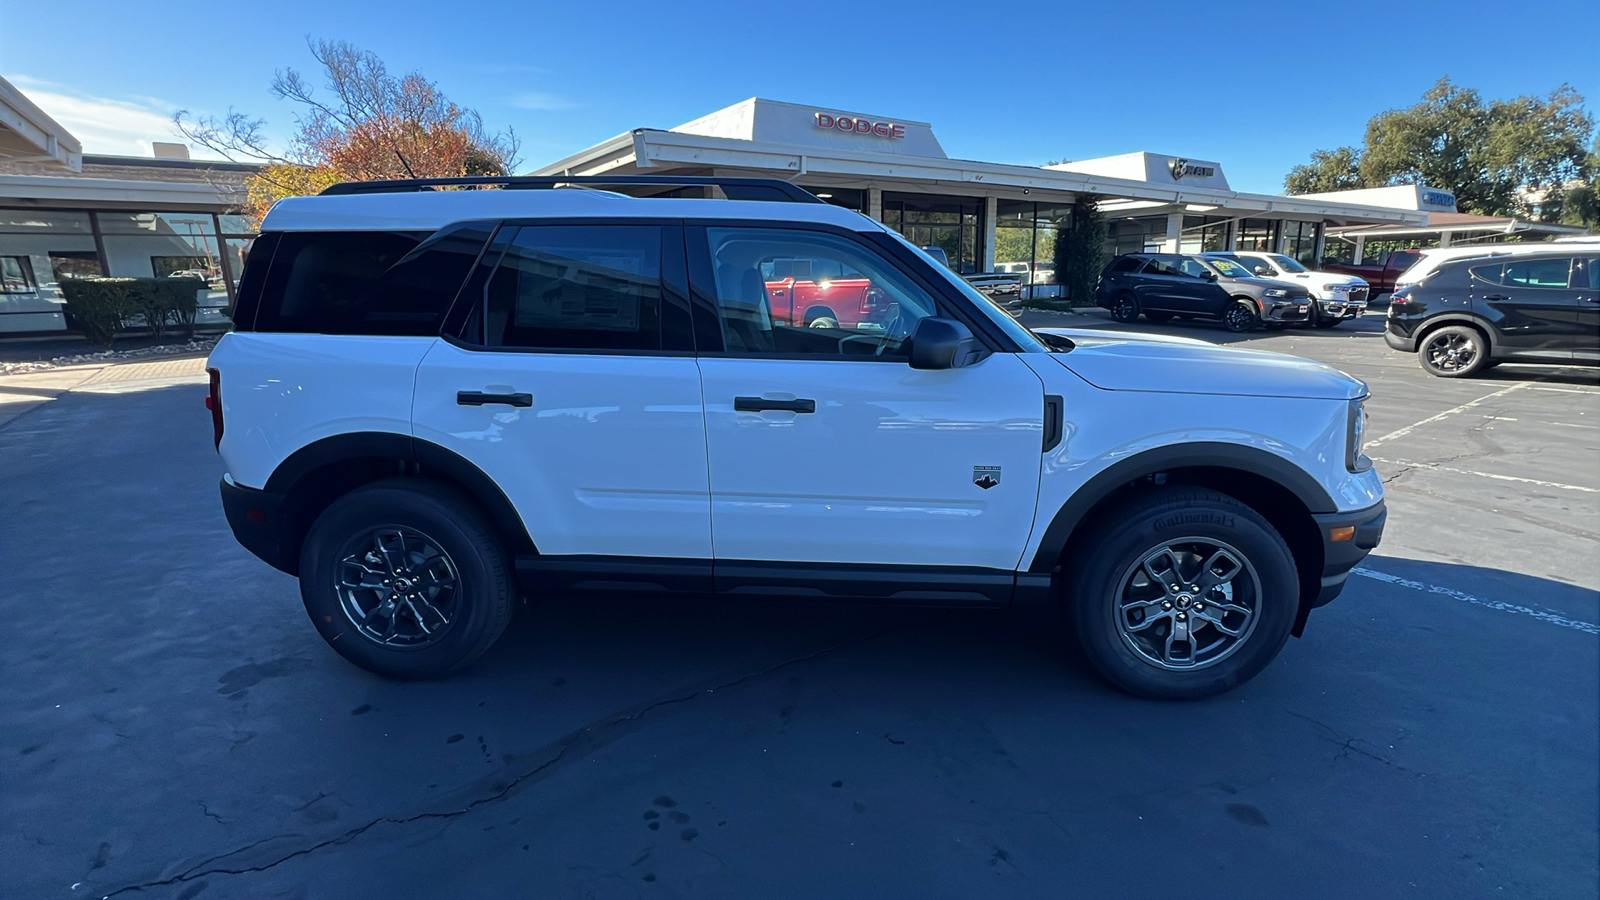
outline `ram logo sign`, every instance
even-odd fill
[[[1169,165],[1169,169],[1174,180],[1181,180],[1184,176],[1210,177],[1215,174],[1215,167],[1191,164],[1189,160],[1182,158],[1174,158]]]

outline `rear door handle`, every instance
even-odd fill
[[[457,395],[457,404],[465,406],[480,406],[494,404],[499,404],[522,408],[527,408],[532,406],[533,401],[531,393],[488,393],[477,391],[460,391]]]
[[[816,412],[816,402],[811,399],[779,400],[756,397],[740,396],[735,398],[734,407],[735,411],[744,412],[779,411],[787,411],[802,414],[810,414]]]
[[[1484,299],[1491,301],[1501,301],[1510,299],[1509,295],[1485,295]]]

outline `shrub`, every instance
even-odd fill
[[[1055,249],[1058,282],[1064,286],[1066,298],[1073,307],[1085,307],[1094,305],[1093,295],[1101,269],[1105,263],[1104,244],[1108,235],[1108,225],[1095,199],[1088,195],[1081,195],[1070,209],[1066,231],[1058,236]]]
[[[128,317],[135,312],[130,301],[129,288],[136,279],[118,278],[96,278],[92,279],[66,279],[59,282],[65,303],[65,312],[69,321],[91,342],[102,347],[111,347],[117,333],[122,330]]]
[[[154,336],[164,339],[169,323],[184,328],[187,336],[192,336],[197,309],[197,293],[206,285],[202,280],[191,278],[96,278],[63,280],[61,286],[69,322],[91,342],[108,348],[131,317],[142,316]]]

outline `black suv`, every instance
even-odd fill
[[[1464,377],[1502,362],[1589,365],[1600,364],[1600,254],[1568,252],[1532,255],[1483,257],[1458,260],[1443,264],[1422,282],[1401,289],[1391,297],[1384,338],[1393,349],[1416,353],[1424,370],[1441,377]]]
[[[1174,317],[1219,319],[1232,332],[1247,332],[1265,323],[1270,328],[1308,320],[1310,296],[1305,287],[1257,277],[1237,261],[1189,254],[1129,254],[1116,257],[1103,269],[1095,292],[1096,305],[1110,310],[1117,322],[1133,322],[1141,315],[1158,324]]]

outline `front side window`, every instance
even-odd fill
[[[657,226],[586,225],[568,226],[540,225],[519,228],[484,291],[481,326],[469,325],[469,332],[482,335],[483,343],[490,347],[598,351],[653,351],[662,349],[661,227]]]
[[[719,322],[726,352],[744,355],[810,355],[861,358],[905,358],[905,342],[922,318],[937,315],[937,305],[932,297],[874,250],[840,236],[796,230],[753,228],[707,228]]]
[[[1185,276],[1197,279],[1203,279],[1210,273],[1205,264],[1196,259],[1184,258],[1177,265],[1179,273]],[[1232,265],[1224,261],[1223,265]]]
[[[1502,283],[1508,286],[1535,288],[1566,288],[1569,282],[1568,277],[1572,262],[1570,258],[1539,259],[1514,260],[1506,262]]]
[[[1586,287],[1590,290],[1600,290],[1600,259],[1592,258],[1578,258],[1573,261],[1572,276],[1571,282],[1573,287]]]

